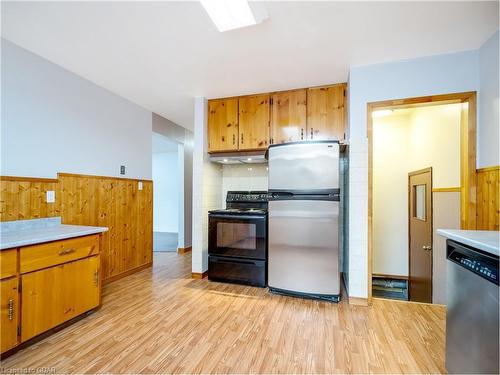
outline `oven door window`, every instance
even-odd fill
[[[255,250],[257,245],[256,233],[257,231],[256,224],[252,223],[243,223],[221,222],[217,222],[217,248],[227,248],[247,250]]]
[[[267,217],[251,217],[247,218],[239,217],[233,217],[213,215],[209,217],[209,254],[223,256],[230,256],[255,259],[265,259],[267,251]]]

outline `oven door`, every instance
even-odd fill
[[[208,254],[212,255],[228,257],[233,257],[264,260],[267,258],[267,216],[263,215],[237,215],[209,214]]]

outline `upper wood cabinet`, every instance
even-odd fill
[[[239,98],[239,150],[263,150],[267,148],[269,144],[269,134],[270,98],[268,94],[260,95],[247,96]]]
[[[271,111],[271,142],[276,144],[306,139],[307,125],[307,89],[295,90],[273,93],[271,97],[272,106]]]
[[[340,140],[344,139],[346,115],[346,83],[326,86],[252,95],[232,98],[208,100],[208,145],[209,152],[245,151],[264,150],[270,145],[303,140],[323,140],[327,139]]]
[[[233,151],[238,150],[238,98],[230,98],[226,99],[209,100],[208,104],[208,148],[209,152],[226,151]]]
[[[307,96],[307,139],[311,140],[330,139],[343,140],[345,129],[345,96],[346,84],[333,85],[333,86],[313,88],[308,89]]]

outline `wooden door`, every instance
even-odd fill
[[[345,94],[346,84],[342,84],[333,86],[314,88],[308,89],[307,96],[307,139],[312,140],[330,139],[343,140],[345,131],[345,110]]]
[[[294,141],[306,140],[307,104],[307,90],[303,89],[290,91],[274,93],[271,97],[272,104],[271,113],[271,142],[276,144]]]
[[[256,95],[243,97],[239,98],[239,150],[263,150],[267,148],[269,144],[269,115],[270,108],[269,104],[270,100],[268,93],[263,95]]]
[[[209,152],[226,151],[231,151],[238,150],[238,98],[230,98],[226,99],[208,100],[208,148]]]
[[[17,276],[12,278],[1,281],[1,351],[2,353],[16,346],[17,344],[17,335],[19,311],[18,280]]]
[[[99,266],[98,255],[80,260],[56,266],[22,275],[22,319],[21,342],[25,341],[81,314],[99,305],[99,285],[98,276]]]
[[[411,301],[432,303],[432,168],[422,170],[409,173],[409,296]]]

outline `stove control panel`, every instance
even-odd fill
[[[243,192],[229,191],[226,198],[226,202],[268,202],[268,193],[263,191],[253,192],[252,191],[248,192]]]
[[[498,258],[477,253],[461,247],[452,247],[448,241],[447,259],[465,268],[487,280],[495,284],[499,285],[498,272],[499,265],[498,262]]]

